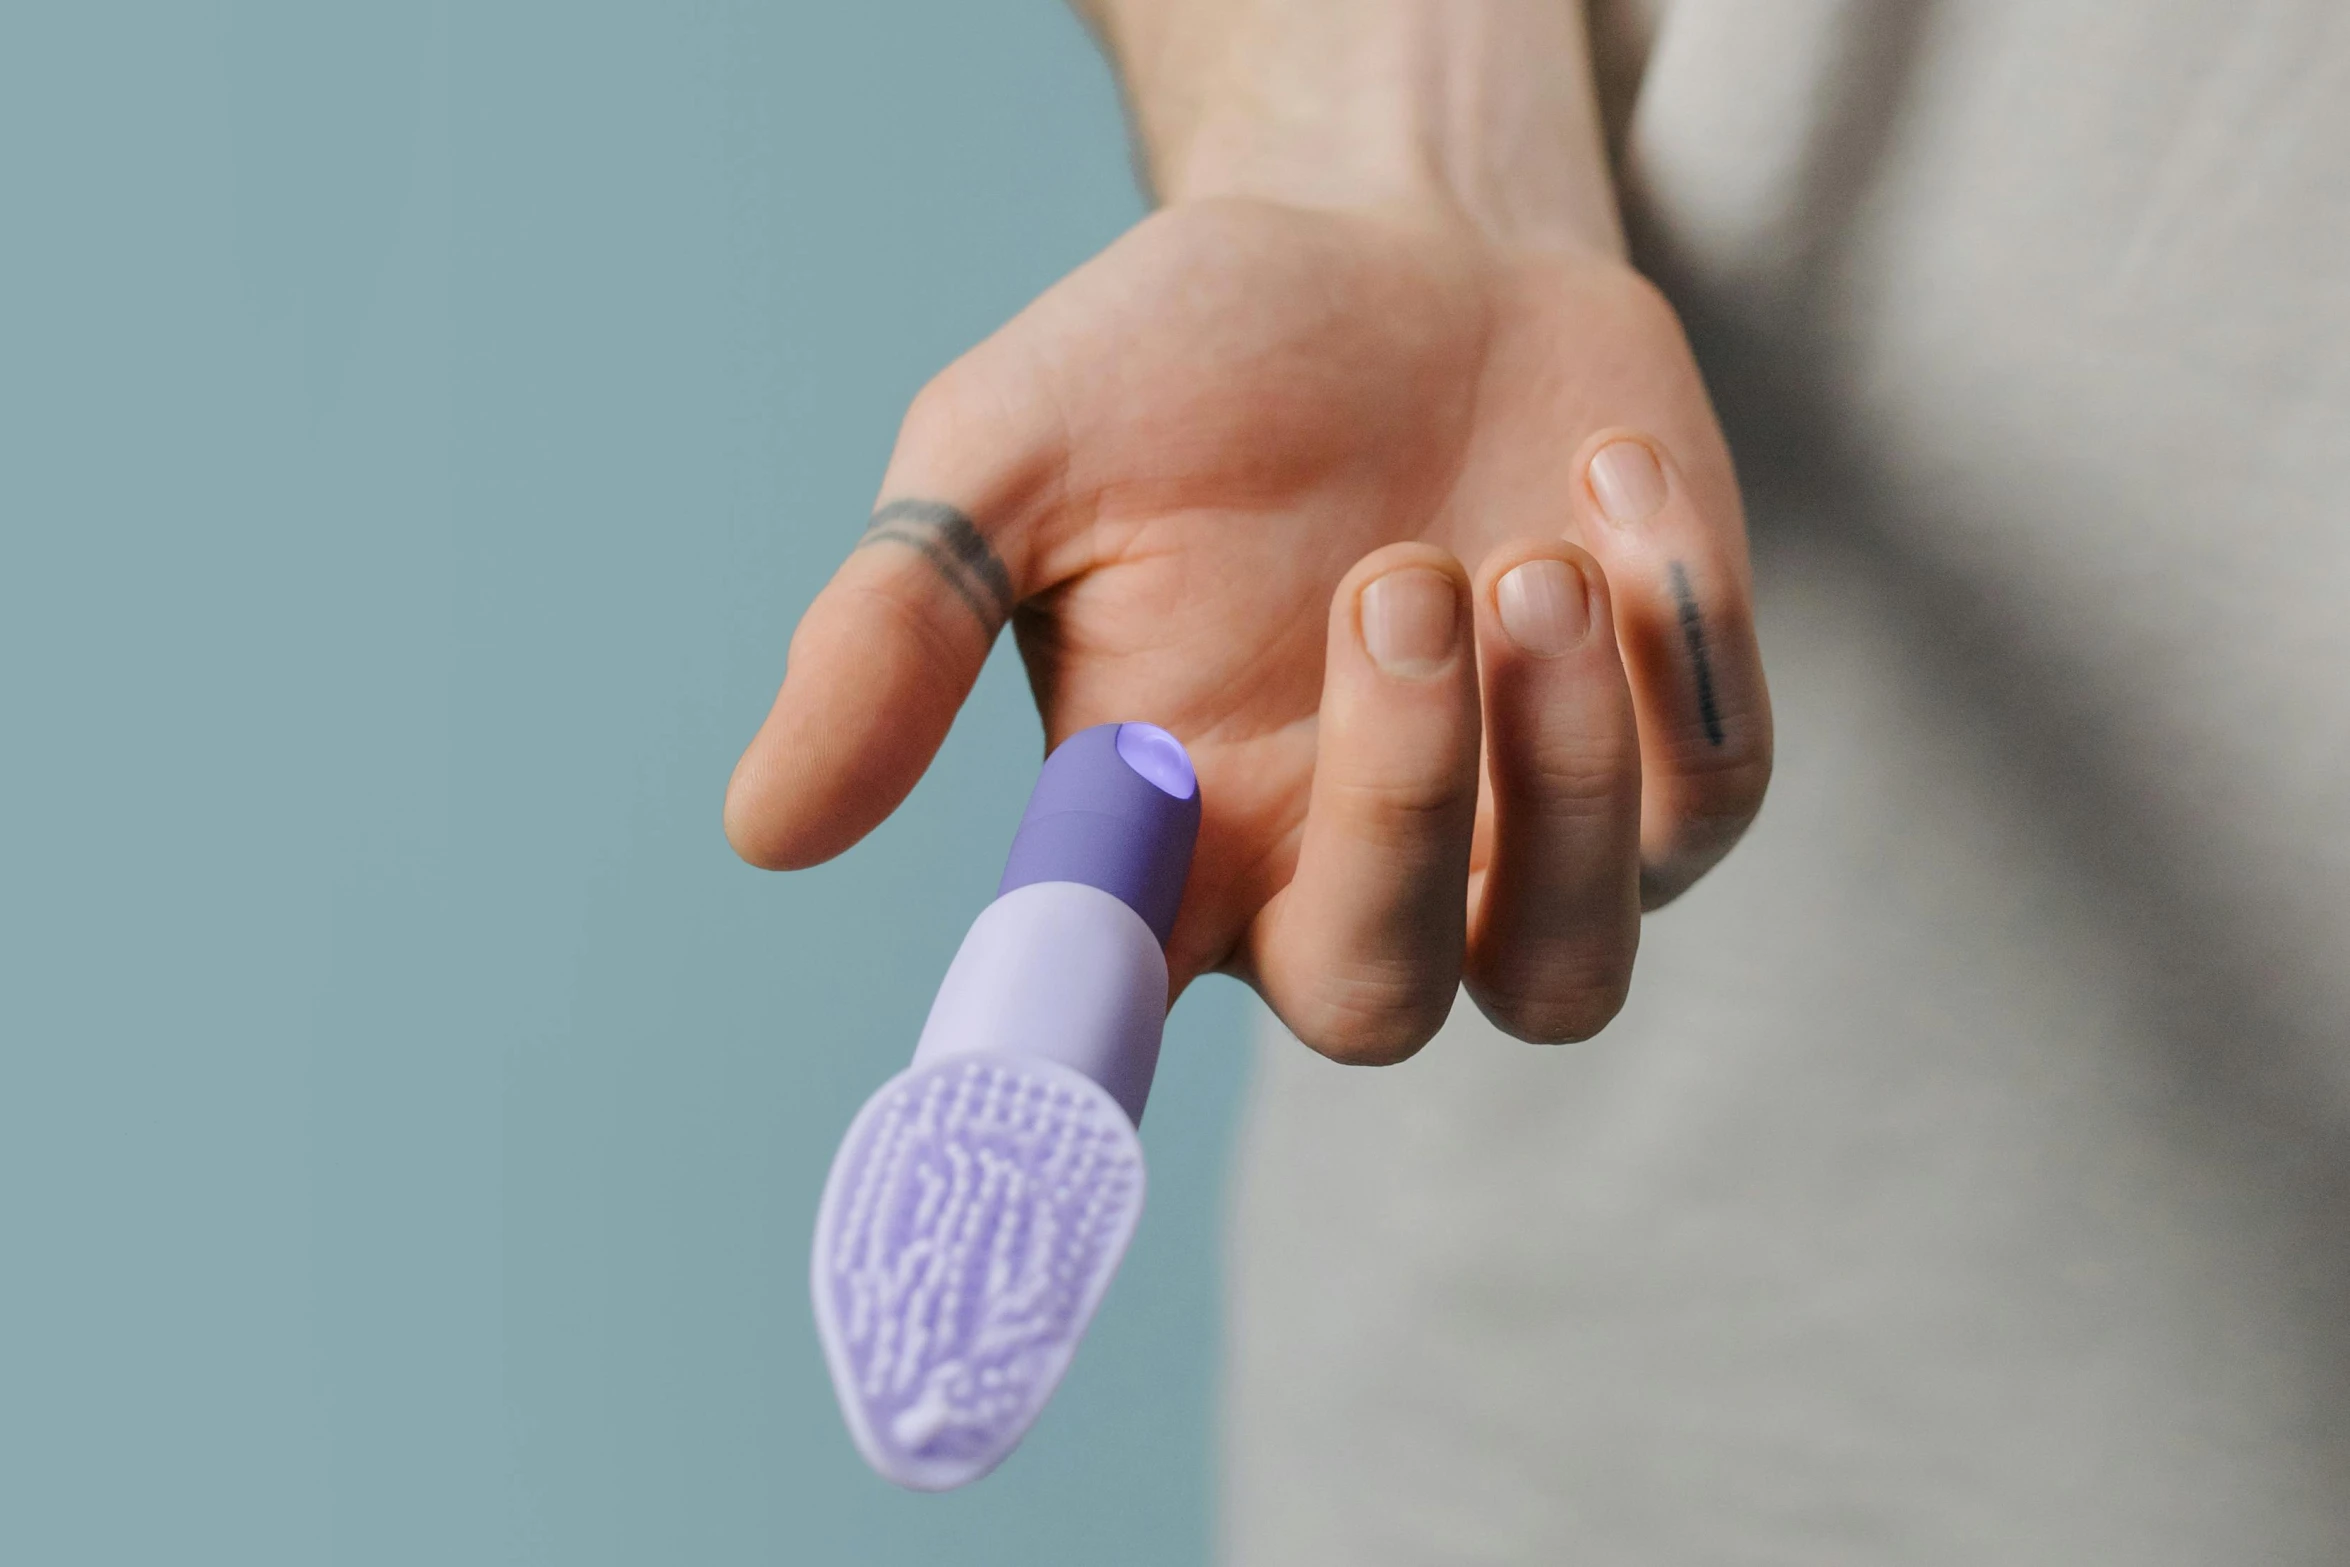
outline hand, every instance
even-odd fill
[[[896,807],[925,769],[1007,618],[1024,656],[1050,742],[1100,721],[1148,719],[1183,738],[1201,776],[1205,820],[1169,958],[1174,989],[1212,968],[1244,976],[1306,1043],[1350,1062],[1400,1060],[1436,1031],[1460,982],[1503,1029],[1531,1041],[1587,1038],[1616,1013],[1629,983],[1642,908],[1674,897],[1726,851],[1760,804],[1772,743],[1735,479],[1677,321],[1655,292],[1604,246],[1514,246],[1441,206],[1314,207],[1219,197],[1164,208],[943,373],[912,404],[887,471],[873,527],[801,620],[775,707],[738,767],[726,801],[729,838],[754,864],[803,867],[844,851]]]

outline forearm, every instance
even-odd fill
[[[1315,206],[1442,208],[1510,243],[1622,251],[1579,0],[1074,0],[1096,29],[1123,79],[1150,181],[1162,201],[1239,194]]]

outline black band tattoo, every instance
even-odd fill
[[[877,509],[857,547],[886,542],[906,545],[920,552],[981,621],[983,628],[991,637],[1009,618],[1015,599],[1008,570],[968,515],[946,503],[920,499],[898,499]]]
[[[1676,560],[1670,564],[1670,585],[1677,605],[1678,619],[1693,671],[1696,698],[1705,735],[1712,746],[1719,747],[1725,743],[1725,734],[1717,704],[1704,626],[1688,575],[1682,563]]]

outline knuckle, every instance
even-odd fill
[[[849,584],[845,592],[844,633],[871,647],[877,639],[889,638],[929,668],[940,690],[963,692],[978,675],[967,643],[975,624],[966,616],[937,613],[939,603],[950,602],[950,590],[931,572],[919,568],[919,557],[912,557],[890,580]]]
[[[1607,289],[1611,316],[1622,327],[1641,338],[1666,337],[1676,340],[1681,338],[1683,330],[1678,312],[1662,289],[1635,268],[1618,266],[1607,269],[1602,286]]]
[[[1414,1055],[1439,1031],[1450,1009],[1450,985],[1432,985],[1426,976],[1397,965],[1331,976],[1291,1021],[1292,1031],[1312,1049],[1342,1064],[1371,1066],[1396,1064]]]
[[[1517,1039],[1540,1044],[1582,1043],[1598,1035],[1620,1012],[1629,994],[1631,967],[1627,961],[1567,966],[1541,975],[1524,976],[1532,983],[1477,986],[1473,993],[1481,1008],[1500,1027]]]
[[[933,375],[911,398],[900,426],[899,443],[902,450],[979,450],[1024,444],[1034,431],[1015,417],[1017,397],[1005,377],[1000,359],[975,350]]]
[[[1712,836],[1726,827],[1741,831],[1760,811],[1774,769],[1770,751],[1749,746],[1727,751],[1709,748],[1676,763],[1676,812],[1702,834]]]
[[[951,444],[971,421],[974,401],[965,378],[952,366],[934,376],[911,399],[901,423],[899,438],[901,447],[916,449]]]
[[[1694,886],[1737,845],[1759,814],[1762,793],[1758,784],[1750,795],[1712,799],[1678,800],[1661,833],[1643,834],[1649,841],[1640,875],[1642,908],[1651,911],[1664,907]]]
[[[1546,810],[1577,819],[1607,814],[1636,800],[1638,784],[1637,750],[1629,744],[1596,745],[1580,735],[1548,735],[1538,738],[1519,767],[1506,769],[1505,783],[1511,792],[1538,803]]]
[[[1349,1022],[1299,1035],[1313,1049],[1342,1065],[1383,1066],[1399,1064],[1417,1054],[1435,1032],[1434,1026],[1401,1029],[1364,1022]]]
[[[1344,773],[1330,778],[1331,802],[1350,822],[1375,826],[1383,824],[1404,833],[1441,828],[1474,803],[1474,778],[1450,767],[1414,766],[1376,774]]]

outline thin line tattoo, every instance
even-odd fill
[[[1670,586],[1676,602],[1679,623],[1692,666],[1699,711],[1705,734],[1710,744],[1718,748],[1725,743],[1725,734],[1717,704],[1704,626],[1688,575],[1682,563],[1674,560],[1670,566]]]
[[[1008,570],[968,515],[952,505],[937,501],[907,498],[888,502],[875,512],[857,547],[886,542],[903,544],[920,552],[979,619],[984,629],[991,637],[1009,617],[1015,601]]]

